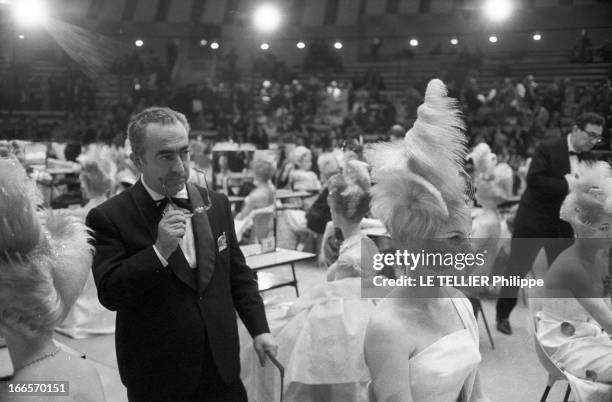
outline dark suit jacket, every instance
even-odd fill
[[[567,181],[563,177],[571,171],[570,166],[567,136],[540,143],[535,149],[527,175],[527,187],[520,201],[516,216],[513,237],[573,237],[573,232],[570,225],[559,218],[560,208],[562,203],[569,191]],[[590,151],[581,155],[582,160],[593,160],[594,156]]]
[[[157,234],[157,226],[162,215],[139,180],[134,186],[90,211],[86,223],[93,231],[96,252],[93,264],[93,272],[100,302],[108,309],[117,311],[116,326],[116,350],[121,380],[128,388],[150,390],[154,395],[156,387],[174,387],[178,391],[195,390],[202,380],[203,356],[207,337],[218,372],[224,382],[230,383],[239,378],[239,346],[236,311],[253,337],[269,331],[262,302],[254,275],[247,265],[238,245],[228,199],[223,195],[211,191],[212,208],[207,213],[215,243],[223,233],[227,239],[227,248],[221,251],[215,244],[214,264],[208,285],[197,286],[197,275],[189,267],[179,247],[168,259],[169,265],[164,269],[153,248]],[[196,187],[204,199],[207,190]]]

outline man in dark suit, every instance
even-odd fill
[[[568,136],[541,143],[535,149],[527,176],[527,187],[520,201],[515,220],[510,254],[505,275],[524,277],[532,268],[533,263],[540,250],[544,248],[549,266],[565,248],[572,244],[573,232],[569,224],[559,218],[560,207],[568,192],[568,184],[565,178],[566,173],[575,173],[579,160],[593,160],[594,156],[591,150],[596,144],[602,141],[603,119],[595,113],[584,113],[577,118]],[[504,287],[497,302],[497,328],[500,332],[510,335],[512,332],[509,317],[517,302],[518,287]]]
[[[117,311],[116,326],[116,348],[119,371],[130,401],[247,401],[246,392],[240,379],[239,346],[236,311],[254,339],[254,346],[263,365],[266,351],[276,354],[276,345],[269,331],[263,304],[255,278],[238,246],[228,200],[225,196],[188,183],[189,171],[188,123],[184,115],[167,108],[150,108],[135,116],[129,124],[128,134],[133,150],[131,159],[141,172],[140,180],[129,189],[90,211],[86,223],[93,231],[96,252],[93,265],[93,271],[100,301],[106,308]]]

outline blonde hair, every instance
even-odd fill
[[[370,178],[368,173],[366,164],[357,160],[347,161],[347,167],[344,174],[336,174],[329,179],[329,199],[331,206],[335,211],[339,211],[347,219],[354,222],[359,222],[369,212],[370,194]]]
[[[580,162],[575,173],[566,175],[569,187],[569,192],[561,206],[560,217],[574,226],[579,225],[583,225],[590,226],[601,221],[603,217],[612,218],[612,171],[608,163],[602,162]]]
[[[118,160],[119,156],[118,152],[106,146],[101,146],[93,143],[84,154],[80,155],[78,159],[81,164],[81,170],[80,179],[83,183],[87,191],[94,197],[103,195],[111,191],[114,187],[116,183],[118,169],[116,161]]]
[[[304,146],[299,145],[301,146],[298,146],[293,150],[291,160],[294,164],[299,165],[299,164],[304,157],[308,155],[312,155],[312,153],[309,149]]]
[[[0,323],[16,330],[27,336],[51,330],[61,322],[82,290],[91,266],[92,248],[89,244],[85,225],[65,211],[59,212],[49,211],[43,214],[46,218],[45,227],[41,225],[36,210],[37,197],[35,183],[29,180],[23,168],[14,160],[1,158],[0,163],[0,254]]]
[[[254,176],[261,181],[265,183],[269,181],[273,177],[276,170],[274,164],[270,161],[263,159],[257,159],[252,162],[252,168]]]

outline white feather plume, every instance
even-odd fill
[[[460,205],[465,206],[466,181],[463,166],[466,154],[466,139],[464,133],[464,125],[456,100],[448,98],[446,88],[441,80],[433,79],[427,86],[424,103],[418,108],[416,121],[411,129],[407,132],[403,141],[376,144],[366,151],[366,158],[372,166],[372,175],[375,185],[372,190],[373,196],[372,208],[375,215],[384,221],[392,235],[414,237],[433,236],[444,221],[454,214],[454,209]],[[410,226],[410,231],[404,228]]]

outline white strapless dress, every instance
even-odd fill
[[[411,397],[416,402],[484,402],[490,400],[482,394],[478,372],[478,367],[481,360],[479,349],[479,336],[477,324],[469,301],[465,298],[451,298],[453,304],[464,325],[464,329],[453,332],[437,340],[409,359],[410,380],[409,384]],[[388,400],[395,400],[391,394],[394,390],[388,390],[384,387],[378,387],[375,393],[371,383],[370,388],[370,402],[384,402]],[[402,380],[393,378],[398,373],[389,372],[378,375],[392,377],[385,380],[397,383]]]
[[[612,340],[591,317],[575,298],[542,298],[534,299],[542,306],[537,315],[537,336],[542,346],[553,362],[563,369],[570,384],[577,402],[612,402]]]

